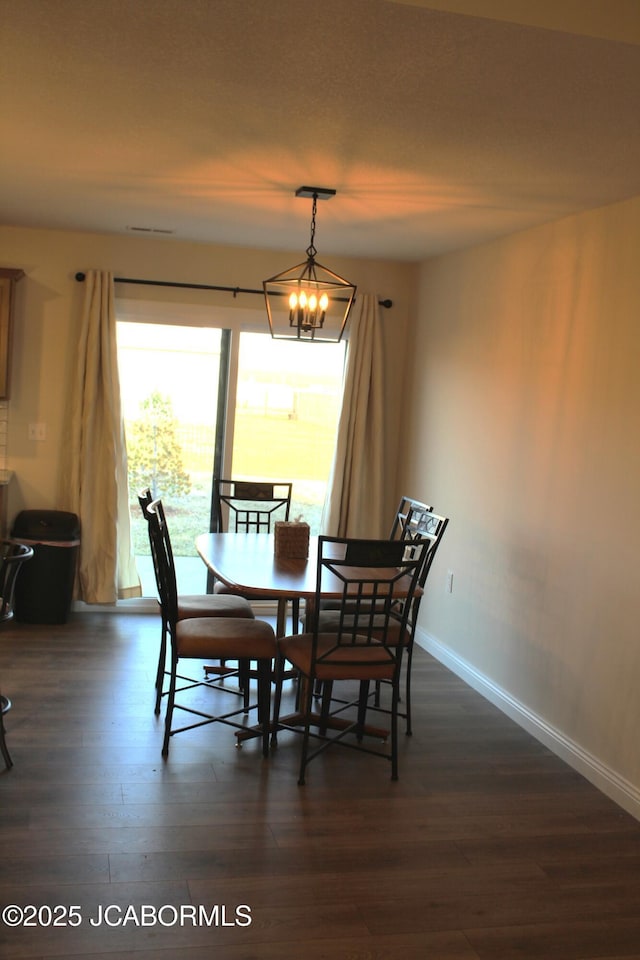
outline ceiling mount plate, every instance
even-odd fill
[[[336,190],[334,189],[309,186],[300,186],[295,192],[295,196],[298,197],[323,199],[324,200],[336,195]]]

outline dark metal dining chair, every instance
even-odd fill
[[[406,528],[411,522],[412,515],[418,512],[429,512],[434,510],[433,506],[408,496],[403,495],[400,499],[395,513],[390,533],[390,539],[402,539],[405,535]]]
[[[312,629],[305,633],[279,639],[273,728],[297,729],[302,724],[303,740],[298,783],[304,785],[307,763],[334,743],[386,758],[391,762],[392,780],[398,779],[398,711],[402,658],[407,646],[408,620],[430,541],[416,537],[408,548],[404,541],[351,539],[320,536],[318,546],[315,610],[328,589],[338,595],[340,607],[329,627],[321,615],[314,617]],[[367,711],[371,708],[370,685],[383,680],[392,686],[390,751],[365,746]],[[304,680],[300,702],[301,716],[293,722],[280,718],[281,681],[285,659],[298,671]],[[338,700],[333,695],[334,685],[344,682],[358,684],[357,696]],[[314,688],[317,680],[323,684],[322,707],[319,715],[313,712]],[[320,741],[316,749],[310,750],[311,739]],[[346,736],[355,733],[355,743]]]
[[[212,532],[223,532],[272,533],[276,520],[288,521],[290,512],[292,491],[292,482],[232,480],[214,477],[212,516]]]
[[[179,620],[196,618],[217,617],[231,618],[235,617],[253,619],[254,614],[250,604],[246,599],[235,595],[217,596],[210,594],[200,594],[190,595],[178,594],[177,616]],[[161,621],[161,634],[155,684],[155,713],[159,715],[162,699],[166,694],[164,687],[164,678],[170,671],[166,670],[168,624],[162,603],[160,603]],[[139,504],[148,528],[149,540],[158,595],[160,599],[161,573],[149,525],[150,515],[148,511],[153,499],[151,491],[147,488],[138,495]],[[180,680],[192,685],[207,684],[209,676],[228,677],[238,675],[240,670],[230,667],[223,663],[208,665],[204,668],[205,679],[198,679],[180,675]],[[170,553],[173,564],[173,553],[166,518],[164,518],[165,529],[167,540],[166,548]]]
[[[433,511],[433,507],[425,502],[406,495],[402,495],[395,510],[390,530],[389,539],[396,540],[412,536],[412,529],[415,525],[417,516]],[[408,735],[412,733],[410,699],[411,669],[413,651],[411,646],[408,651],[405,664],[406,678],[405,684],[407,705],[405,711],[399,715],[406,719],[406,731]],[[338,607],[334,600],[324,600],[321,608],[324,612],[334,610]],[[375,685],[375,703],[380,706],[380,682]],[[411,620],[416,621],[419,605],[419,601]],[[316,694],[321,695],[321,686],[317,685]],[[432,555],[429,566],[433,559]]]
[[[423,540],[428,543],[423,555],[423,565],[419,573],[418,585],[420,589],[417,591],[408,614],[407,627],[403,642],[406,646],[406,656],[403,669],[405,674],[403,707],[397,714],[405,720],[407,736],[412,734],[411,685],[415,635],[420,607],[434,560],[449,522],[449,518],[437,514],[420,502],[412,500],[410,505],[397,515],[402,518],[392,532],[397,539],[393,542],[410,544],[416,540]],[[332,602],[333,609],[324,607],[319,614],[321,628],[331,630],[335,628],[338,612]],[[374,701],[373,708],[386,714],[389,710],[381,704],[381,682],[376,682],[374,689]]]
[[[429,575],[437,552],[449,523],[449,518],[435,513],[432,508],[413,500],[405,516],[399,539],[406,543],[419,539],[429,541],[418,580],[419,589],[414,598],[408,619],[407,646],[405,666],[405,694],[404,709],[402,713],[406,723],[406,735],[412,735],[411,691],[412,666],[418,615],[426,588]],[[380,710],[380,687],[376,692],[377,706]]]
[[[269,749],[269,719],[272,666],[276,653],[275,633],[269,623],[252,618],[232,617],[194,617],[186,619],[179,619],[179,602],[174,561],[162,500],[155,500],[147,508],[150,534],[154,556],[158,565],[160,601],[170,643],[170,678],[165,719],[165,731],[162,750],[163,757],[168,757],[170,738],[179,733],[207,724],[218,722],[244,731],[247,727],[234,718],[257,708],[258,722],[262,727],[263,756],[267,757]],[[246,693],[242,691],[245,702],[240,708],[221,714],[210,714],[184,701],[176,701],[179,662],[186,659],[205,660],[236,660],[256,663],[257,688],[257,700],[255,704],[246,704]],[[172,726],[175,710],[181,710],[196,718],[193,722],[177,727]],[[236,692],[223,686],[227,693]]]
[[[14,599],[16,582],[23,564],[34,556],[34,552],[31,546],[3,539],[0,543],[0,622],[5,622],[13,618],[14,612]],[[7,769],[13,767],[13,762],[6,744],[4,722],[4,716],[11,708],[11,702],[8,697],[0,693],[0,750]]]
[[[289,521],[293,483],[286,481],[254,481],[214,478],[213,491],[212,522],[211,526],[212,532],[268,533],[273,533],[276,521]],[[298,599],[292,599],[291,604],[293,631],[297,632],[300,616],[300,604]],[[214,594],[219,595],[227,595],[233,591],[219,580],[214,586]],[[269,595],[260,596],[253,594],[252,600],[273,600]]]
[[[402,496],[395,511],[389,536],[391,540],[401,539],[405,536],[411,522],[412,515],[418,511],[432,511],[433,507],[423,502],[407,496]],[[321,609],[326,610],[334,610],[339,608],[339,602],[331,599],[322,600]]]

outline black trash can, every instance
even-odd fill
[[[71,607],[80,538],[79,518],[73,513],[50,510],[24,510],[16,516],[12,531],[12,539],[33,546],[34,556],[23,568],[16,582],[15,599],[15,618],[21,622],[50,624],[63,623],[67,621]]]

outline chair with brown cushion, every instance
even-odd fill
[[[288,521],[291,507],[292,482],[258,481],[244,481],[214,478],[212,522],[212,532],[267,533],[273,533],[275,523],[279,521]],[[293,632],[297,631],[300,613],[299,600],[291,600],[292,610]],[[215,595],[227,595],[233,591],[219,580],[214,587]],[[252,600],[273,600],[272,596],[267,595],[261,596],[253,594]]]
[[[393,534],[398,538],[395,542],[410,543],[416,540],[424,540],[428,543],[424,555],[424,562],[419,574],[419,586],[408,614],[407,627],[404,637],[406,648],[404,695],[404,709],[397,714],[405,719],[407,736],[412,734],[411,694],[411,679],[415,632],[421,602],[426,587],[427,579],[437,552],[449,522],[449,518],[435,514],[431,509],[418,501],[412,500],[402,513],[398,512],[399,522]],[[337,621],[337,611],[322,609],[320,615],[321,629],[334,629]],[[380,696],[380,684],[376,684],[374,709],[387,713],[389,709],[382,706]],[[394,642],[393,633],[389,638],[390,643]]]
[[[0,543],[0,622],[5,622],[13,618],[14,610],[14,598],[16,581],[23,563],[33,557],[34,552],[32,546],[2,539]],[[4,724],[4,716],[11,708],[11,702],[8,697],[0,694],[0,752],[8,769],[12,767],[13,763],[6,744]]]
[[[223,596],[216,596],[210,594],[178,595],[178,620],[207,617],[245,618],[254,619],[254,613],[248,601],[241,597],[233,595]],[[168,625],[161,605],[161,637],[155,685],[156,692],[155,713],[160,714],[161,701],[164,694],[164,678],[167,673],[166,666],[166,654]],[[223,664],[206,666],[206,675],[227,676],[237,674],[237,670]],[[148,524],[149,518],[148,509],[153,499],[150,489],[146,489],[137,496],[144,517]],[[154,551],[150,529],[149,538],[157,589],[160,597],[160,571]],[[179,679],[195,684],[207,683],[207,680],[198,680],[181,675]],[[165,517],[165,528],[167,532],[167,546],[173,563],[173,554]]]
[[[390,532],[389,539],[393,540],[398,539],[402,539],[413,512],[417,510],[424,511],[431,511],[433,507],[411,497],[402,496],[395,511]],[[339,602],[331,599],[322,600],[321,609],[326,610],[334,610],[339,608]]]
[[[217,721],[243,731],[246,727],[235,719],[241,713],[246,714],[249,709],[257,709],[258,722],[262,728],[263,755],[267,757],[269,748],[269,714],[272,665],[277,650],[274,631],[268,623],[253,618],[231,617],[212,617],[179,619],[179,604],[174,562],[162,501],[156,500],[147,507],[152,547],[158,564],[160,600],[170,642],[170,681],[168,693],[162,754],[168,756],[170,738],[178,733]],[[184,659],[204,660],[208,659],[256,662],[257,700],[255,704],[243,706],[224,714],[213,715],[188,704],[176,702],[178,665]],[[173,727],[174,710],[181,710],[198,718],[194,722],[181,727]]]
[[[304,784],[307,763],[331,744],[337,743],[391,760],[393,781],[398,778],[398,745],[397,726],[400,674],[403,654],[407,646],[407,625],[429,541],[416,538],[409,547],[402,541],[346,539],[320,536],[319,540],[314,609],[318,608],[324,593],[330,591],[340,598],[340,606],[329,630],[321,616],[315,617],[312,631],[278,640],[279,653],[274,711],[274,730],[281,728],[280,707],[281,678],[285,658],[305,679],[301,698],[303,737],[299,783]],[[392,689],[390,753],[364,746],[370,685],[379,681],[388,681]],[[359,690],[355,699],[335,701],[330,693],[336,683],[356,683]],[[313,691],[316,681],[320,681],[325,692],[320,716],[312,713]],[[319,747],[310,752],[311,738],[320,740]],[[356,742],[344,738],[350,733],[356,733]],[[355,715],[348,717],[349,707]]]
[[[413,514],[419,512],[432,511],[434,507],[412,497],[402,495],[399,501],[394,514],[389,536],[390,540],[404,539]],[[329,599],[322,602],[321,610],[334,610],[338,607],[335,601]],[[407,718],[407,733],[411,734],[410,702],[404,714],[399,714]],[[407,661],[407,684],[410,684],[410,673],[412,654],[410,649]],[[376,704],[380,704],[380,684],[376,684]],[[321,692],[319,687],[316,692],[319,696]],[[410,690],[406,695],[410,697]]]
[[[406,720],[406,735],[412,735],[411,696],[411,678],[416,626],[421,603],[425,592],[428,578],[437,552],[449,523],[449,518],[435,513],[431,507],[406,497],[407,509],[399,538],[407,542],[417,538],[428,539],[429,544],[419,578],[419,587],[409,615],[407,653],[405,665],[405,707],[402,715]]]

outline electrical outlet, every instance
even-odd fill
[[[30,423],[28,429],[28,438],[32,441],[46,441],[46,423]]]

